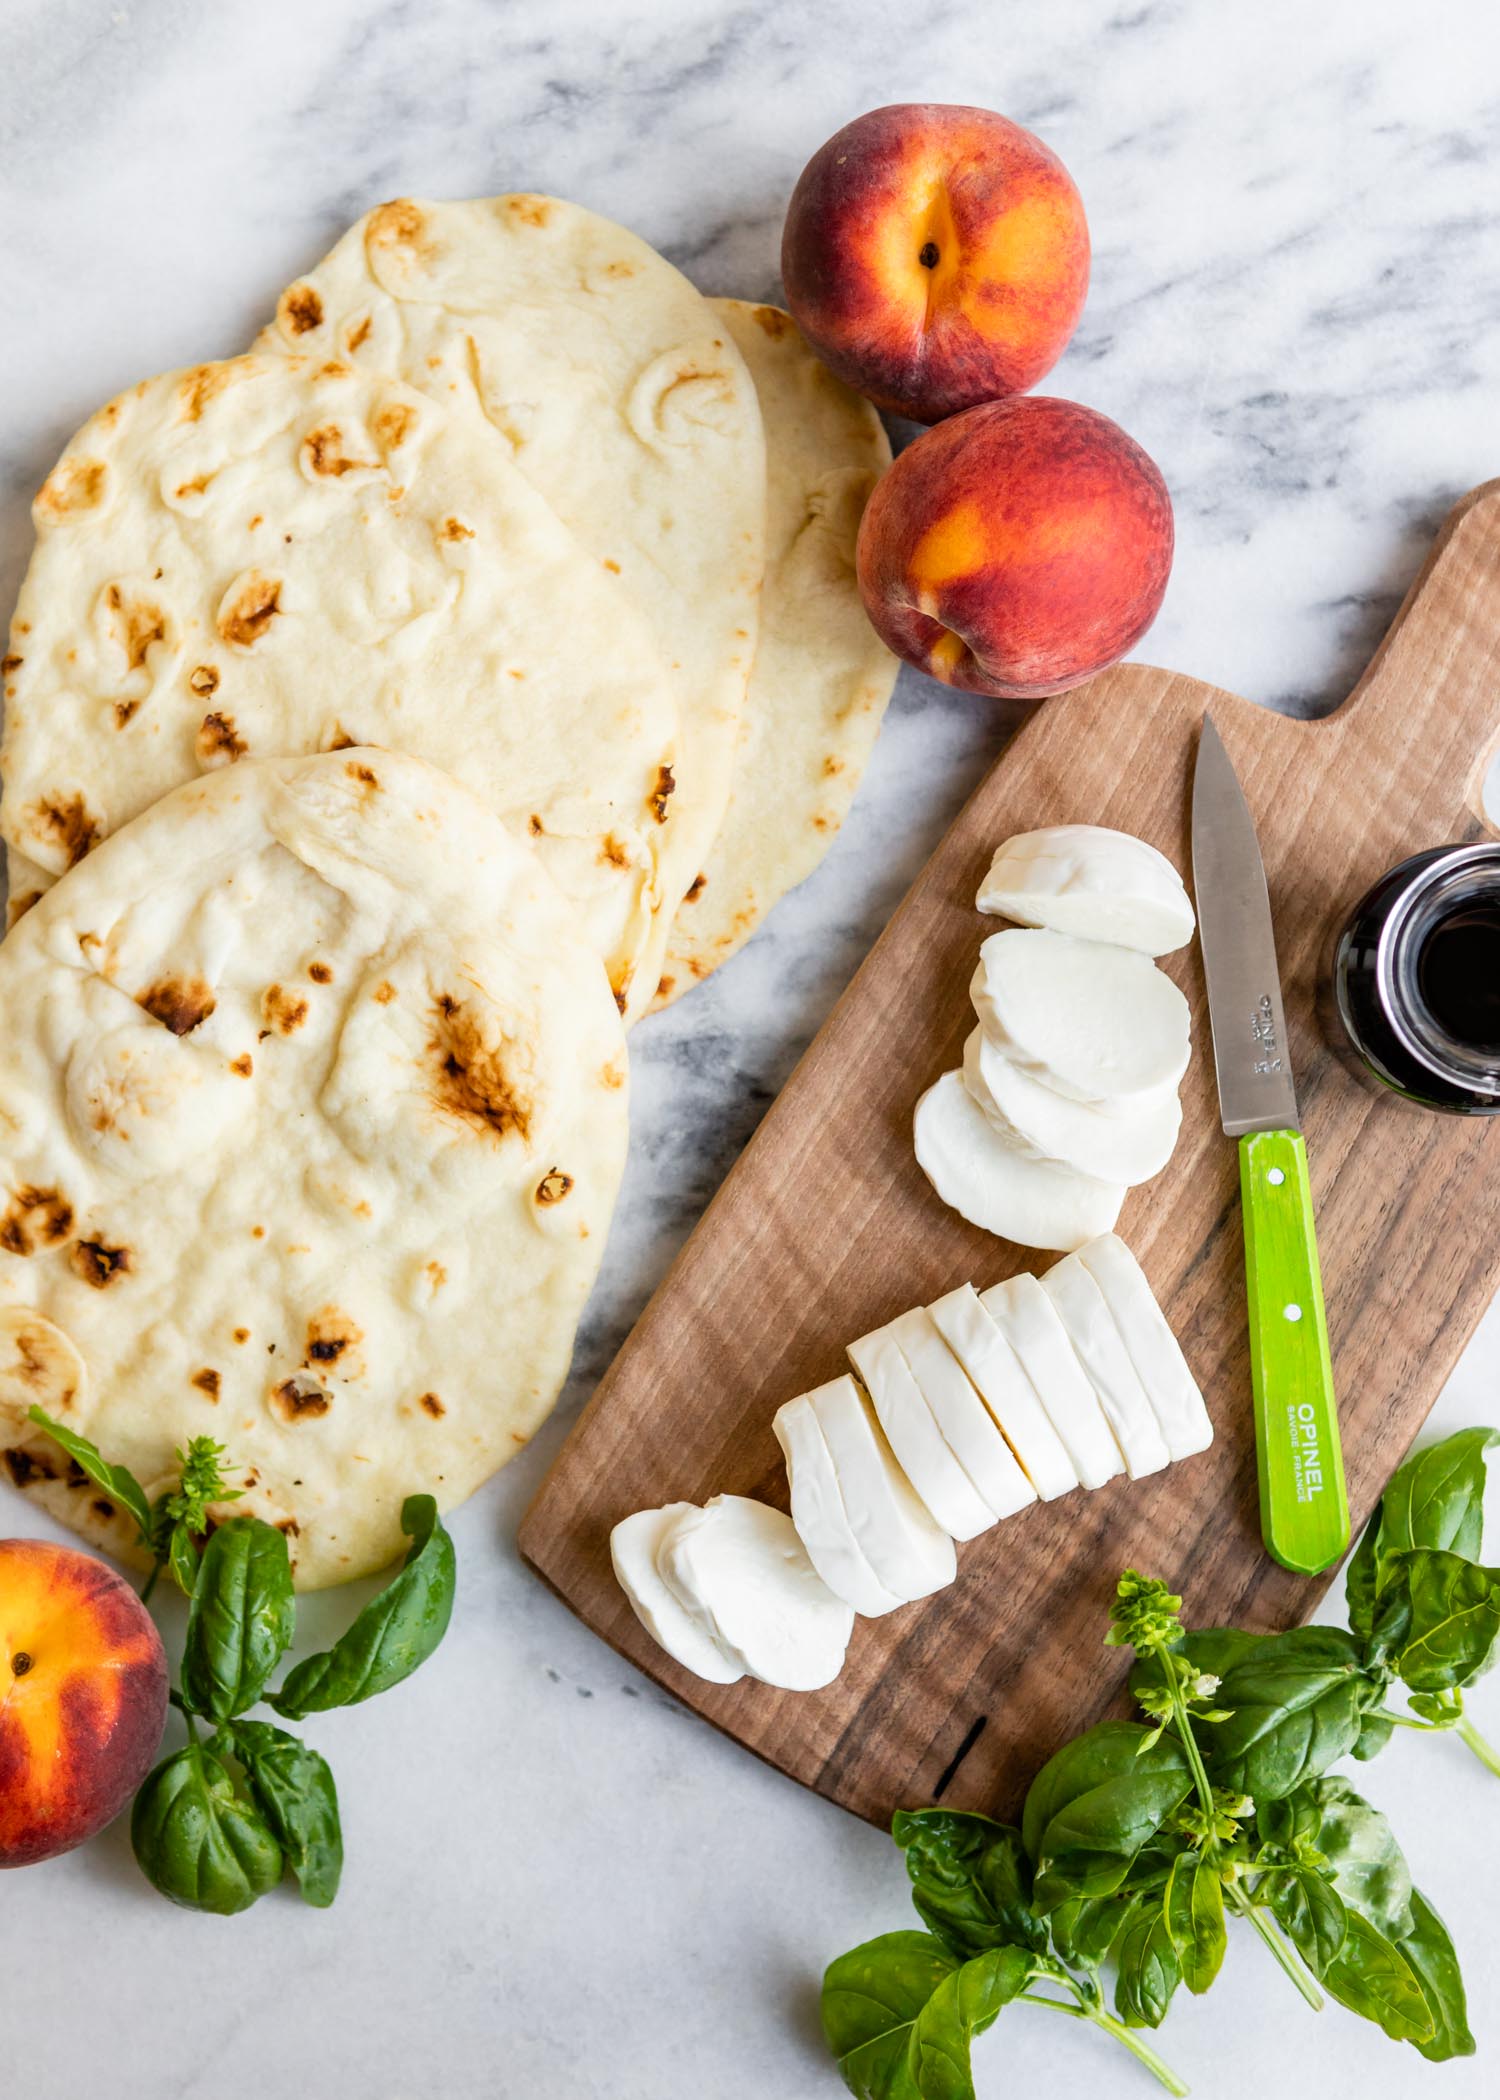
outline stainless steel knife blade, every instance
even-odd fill
[[[1206,714],[1196,758],[1192,804],[1192,854],[1200,941],[1206,977],[1222,1126],[1227,1136],[1300,1127],[1288,1049],[1267,882],[1251,814],[1219,732]]]

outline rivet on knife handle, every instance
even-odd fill
[[[1350,1525],[1305,1145],[1297,1130],[1248,1133],[1239,1145],[1249,1311],[1249,1328],[1263,1541],[1274,1559],[1294,1572],[1310,1576],[1329,1568],[1347,1548]]]

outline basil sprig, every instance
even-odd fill
[[[240,1497],[225,1484],[222,1448],[197,1438],[179,1458],[179,1485],[152,1503],[129,1470],[108,1464],[90,1442],[33,1408],[32,1416],[100,1488],[133,1516],[153,1566],[142,1593],[148,1595],[165,1566],[190,1598],[184,1648],[173,1704],[184,1717],[190,1740],[156,1766],[138,1791],[130,1823],[134,1855],[151,1885],[179,1905],[226,1916],[245,1910],[292,1871],[307,1904],[326,1908],[336,1897],[344,1860],[336,1782],[325,1758],[289,1730],[246,1716],[262,1699],[289,1719],[363,1702],[405,1680],[435,1651],[449,1625],[457,1583],[454,1549],[431,1496],[410,1496],[402,1507],[402,1527],[411,1544],[402,1566],[329,1650],[296,1664],[277,1691],[266,1688],[295,1636],[295,1601],[287,1540],[282,1530],[249,1515],[212,1522],[212,1510]]]
[[[903,1810],[892,1823],[925,1932],[889,1932],[845,1954],[825,1972],[823,2029],[848,2088],[863,2100],[973,2100],[970,2047],[1006,2007],[1025,2003],[1086,2021],[1132,2051],[1171,2093],[1186,2089],[1142,2036],[1162,2024],[1178,1991],[1207,1992],[1220,1972],[1235,1919],[1250,1927],[1310,2007],[1332,1999],[1435,2062],[1473,2053],[1458,1958],[1435,1906],[1416,1886],[1388,1819],[1331,1766],[1377,1755],[1397,1728],[1455,1732],[1496,1772],[1500,1761],[1463,1715],[1462,1693],[1500,1654],[1500,1571],[1482,1565],[1484,1455],[1500,1432],[1469,1429],[1409,1459],[1393,1478],[1348,1568],[1349,1628],[1310,1626],[1268,1635],[1227,1628],[1184,1631],[1178,1600],[1160,1583],[1129,1572],[1120,1579],[1107,1641],[1135,1651],[1130,1684],[1144,1719],[1103,1721],[1062,1747],[1034,1778],[1018,1829],[969,1811]],[[1407,1692],[1407,1713],[1384,1703],[1398,1685]]]

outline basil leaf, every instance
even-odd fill
[[[1120,1942],[1115,1995],[1116,2010],[1127,2026],[1154,2028],[1160,2026],[1183,1976],[1160,1901],[1146,1906],[1128,1926]]]
[[[1150,1744],[1150,1731],[1132,1722],[1103,1722],[1065,1746],[1041,1769],[1028,1794],[1023,1814],[1023,1840],[1038,1870],[1033,1901],[1043,1915],[1071,1898],[1105,1896],[1122,1886],[1137,1858],[1191,1791],[1192,1777],[1183,1748],[1166,1735]]]
[[[1304,1626],[1262,1639],[1228,1663],[1214,1698],[1229,1718],[1195,1731],[1210,1777],[1220,1785],[1263,1801],[1282,1797],[1347,1754],[1359,1736],[1365,1710],[1379,1698],[1379,1683],[1366,1672],[1360,1645],[1342,1628]],[[1185,1651],[1193,1654],[1191,1637]]]
[[[896,1843],[904,1850],[914,1906],[925,1924],[962,1960],[998,1946],[1018,1944],[1039,1952],[1046,1948],[1047,1929],[1030,1909],[1031,1873],[1018,1830],[978,1814],[933,1809],[897,1813],[891,1828]]]
[[[1401,1950],[1357,1912],[1348,1911],[1346,1937],[1339,1955],[1325,1968],[1320,1979],[1331,1995],[1353,2012],[1378,2024],[1391,2039],[1425,2043],[1436,2039],[1436,2016],[1429,2008],[1420,1978]]]
[[[1049,1921],[1053,1947],[1064,1960],[1094,1966],[1104,1961],[1114,1943],[1136,1918],[1145,1896],[1117,1894],[1101,1898],[1071,1897],[1050,1914]],[[1159,1909],[1159,1896],[1150,1906]]]
[[[191,1534],[186,1525],[179,1523],[172,1526],[168,1543],[168,1565],[174,1580],[185,1595],[191,1598],[195,1589],[199,1566],[199,1556]]]
[[[1409,1598],[1409,1620],[1394,1665],[1403,1682],[1412,1689],[1427,1692],[1470,1685],[1492,1665],[1500,1638],[1500,1569],[1484,1568],[1448,1551],[1421,1549],[1399,1555],[1392,1566]]]
[[[909,1931],[888,1933],[851,1950],[833,1962],[825,1973],[820,2000],[823,2032],[849,2090],[862,2100],[910,2100],[915,2091],[907,2071],[907,2045],[917,2016],[959,1964],[935,1936]]]
[[[1362,1717],[1359,1735],[1352,1747],[1352,1757],[1361,1762],[1370,1761],[1385,1748],[1394,1733],[1395,1723],[1390,1717],[1375,1711],[1367,1711]]]
[[[1486,1471],[1484,1453],[1500,1441],[1500,1429],[1479,1427],[1463,1429],[1407,1459],[1392,1477],[1382,1497],[1377,1554],[1381,1562],[1412,1548],[1439,1549],[1475,1561],[1482,1549]]]
[[[222,1722],[254,1705],[294,1634],[295,1607],[286,1538],[274,1527],[256,1518],[236,1518],[213,1532],[201,1556],[190,1604],[181,1676],[183,1696],[189,1710]]]
[[[1433,2062],[1475,2054],[1475,2041],[1467,2026],[1465,1993],[1456,1953],[1442,1920],[1420,1891],[1413,1889],[1411,1901],[1413,1927],[1396,1942],[1400,1952],[1417,1977],[1435,2030],[1430,2038],[1416,2044],[1421,2054]]]
[[[109,1464],[91,1442],[53,1419],[37,1404],[28,1409],[28,1419],[42,1428],[83,1471],[90,1480],[129,1513],[138,1526],[143,1544],[150,1546],[152,1517],[150,1502],[142,1486],[126,1467]]]
[[[1188,1660],[1197,1672],[1223,1678],[1234,1663],[1242,1660],[1275,1636],[1255,1633],[1232,1627],[1189,1629],[1173,1646],[1173,1652]],[[1129,1685],[1133,1694],[1160,1688],[1164,1681],[1161,1664],[1154,1655],[1137,1659],[1130,1672]]]
[[[1341,1775],[1330,1775],[1315,1783],[1323,1814],[1316,1841],[1327,1862],[1332,1882],[1344,1904],[1396,1941],[1412,1927],[1412,1884],[1407,1862],[1385,1816],[1362,1798]]]
[[[1297,1847],[1315,1845],[1320,1831],[1323,1814],[1323,1801],[1316,1782],[1310,1782],[1275,1800],[1256,1804],[1256,1821],[1258,1833],[1262,1840],[1290,1851]]]
[[[193,1742],[157,1766],[137,1794],[131,1818],[132,1847],[142,1871],[159,1892],[182,1907],[223,1915],[241,1913],[280,1881],[283,1868],[282,1848],[258,1810],[240,1798],[227,1769],[210,1748]]]
[[[1005,1947],[993,1949],[971,1960],[941,1982],[915,2018],[907,2049],[907,2076],[912,2090],[924,2100],[976,2100],[971,2069],[971,2041],[993,2024],[1002,2009],[1024,1989],[1032,1968],[1032,1958],[1023,1948]]]
[[[301,1719],[307,1714],[360,1703],[393,1687],[414,1672],[440,1644],[451,1617],[456,1579],[453,1543],[439,1520],[435,1499],[426,1495],[407,1498],[401,1511],[402,1530],[414,1542],[398,1575],[366,1606],[330,1650],[307,1658],[290,1672],[280,1691],[269,1695],[268,1703],[287,1719]]]
[[[1398,1555],[1417,1549],[1432,1549],[1475,1561],[1482,1549],[1486,1473],[1485,1452],[1500,1441],[1500,1430],[1480,1427],[1463,1429],[1407,1459],[1391,1478],[1346,1571],[1346,1593],[1351,1627],[1359,1637],[1369,1639],[1376,1625],[1378,1600],[1392,1580]]]
[[[1191,1993],[1202,1996],[1211,1986],[1219,1972],[1227,1947],[1222,1880],[1214,1862],[1195,1852],[1181,1854],[1172,1867],[1163,1901],[1163,1914],[1168,1937],[1181,1969],[1181,1979]]]
[[[284,1730],[264,1722],[238,1720],[230,1724],[231,1739],[251,1793],[298,1880],[304,1901],[316,1907],[328,1907],[337,1894],[344,1857],[336,1789],[331,1770],[321,1755]]]
[[[1275,1874],[1273,1892],[1267,1907],[1284,1927],[1314,1975],[1322,1976],[1344,1947],[1347,1931],[1346,1908],[1331,1879],[1312,1865],[1298,1865]]]
[[[1372,1631],[1379,1583],[1377,1541],[1382,1513],[1382,1504],[1378,1502],[1348,1562],[1345,1573],[1346,1608],[1351,1629],[1358,1638],[1367,1639]]]

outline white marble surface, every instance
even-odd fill
[[[1490,1],[1319,0],[1227,8],[1221,0],[823,1],[626,0],[5,0],[0,29],[0,279],[6,293],[0,423],[0,595],[8,600],[30,544],[25,500],[76,423],[142,373],[236,349],[347,219],[385,195],[554,189],[631,222],[711,290],[773,294],[780,211],[802,160],[855,111],[897,98],[982,100],[1040,129],[1068,160],[1089,205],[1097,258],[1086,320],[1050,385],[1113,412],[1161,461],[1179,508],[1178,569],[1146,655],[1291,709],[1331,706],[1369,652],[1450,500],[1500,464],[1500,22]],[[456,1518],[462,1605],[442,1657],[398,1695],[313,1731],[338,1765],[350,1852],[344,1894],[328,1916],[281,1897],[227,1923],[178,1914],[143,1892],[122,1834],[0,1885],[1,2087],[21,2100],[263,2095],[305,2086],[335,2100],[677,2100],[837,2092],[816,2032],[816,1977],[832,1953],[909,1919],[894,1849],[688,1719],[587,1635],[517,1565],[512,1532],[568,1418],[1003,732],[995,713],[906,679],[854,818],[825,867],[723,975],[636,1038],[635,1156],[569,1403],[533,1449]],[[1484,2057],[1437,2070],[1334,2009],[1316,2022],[1242,1943],[1210,2000],[1174,2009],[1163,2046],[1203,2094],[1480,2095],[1500,2076],[1492,1879],[1500,1790],[1455,1746],[1399,1740],[1367,1777],[1460,1940]],[[1068,2024],[1011,2014],[979,2051],[980,2093],[1146,2094],[1150,2083]],[[1433,1423],[1495,1418],[1500,1320],[1491,1315]],[[1482,1688],[1474,1711],[1500,1730],[1500,1699]],[[39,1528],[12,1497],[0,1528]]]

